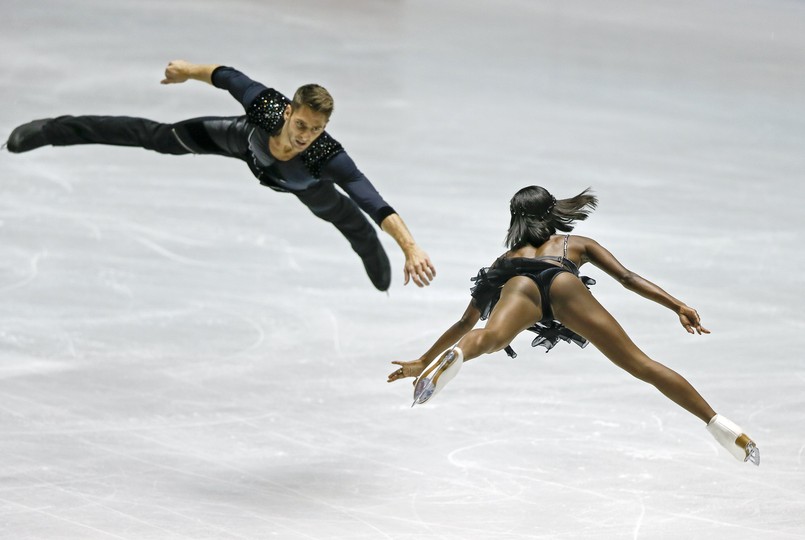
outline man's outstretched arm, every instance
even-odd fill
[[[190,79],[201,81],[228,91],[247,111],[254,100],[268,88],[261,83],[253,80],[241,72],[233,68],[217,64],[195,64],[181,60],[173,60],[166,66],[165,77],[160,83],[165,84],[171,84],[182,83]]]
[[[397,214],[393,213],[384,218],[380,224],[381,229],[393,237],[403,251],[405,257],[404,284],[408,283],[411,278],[417,286],[422,287],[430,284],[436,274],[435,268],[426,252],[417,245],[401,217]]]
[[[404,285],[411,279],[420,287],[429,285],[436,275],[434,266],[426,252],[417,245],[403,220],[381,196],[373,185],[357,168],[353,161],[344,150],[333,157],[327,165],[322,176],[329,178],[339,185],[355,203],[377,223],[381,229],[393,237],[405,255]]]
[[[196,80],[212,84],[211,76],[214,70],[220,66],[217,64],[195,64],[181,60],[174,60],[169,62],[165,70],[165,77],[160,84],[170,84],[183,83],[189,79]]]

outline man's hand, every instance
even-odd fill
[[[435,268],[429,258],[426,252],[416,245],[405,250],[404,285],[407,285],[412,278],[415,284],[420,287],[428,286],[434,278],[436,274]]]
[[[435,267],[424,250],[418,247],[399,214],[393,213],[386,217],[381,223],[381,229],[393,237],[403,251],[405,257],[404,278],[404,284],[408,283],[411,278],[420,288],[429,285],[436,275]]]
[[[189,77],[188,73],[190,64],[188,62],[181,60],[175,60],[169,62],[165,70],[165,77],[161,82],[161,84],[169,84],[182,83],[188,80]]]
[[[214,64],[209,64],[205,65],[195,64],[182,60],[174,60],[169,62],[165,70],[165,78],[161,80],[161,84],[171,84],[182,83],[190,79],[197,80],[211,84],[211,78],[212,72],[220,65]]]

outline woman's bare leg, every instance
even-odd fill
[[[515,336],[541,318],[540,297],[539,289],[530,278],[518,276],[509,280],[502,289],[500,298],[487,323],[485,328],[473,330],[466,334],[453,349],[447,351],[420,374],[415,384],[414,404],[426,402],[454,377],[463,362],[485,353],[493,352],[505,348]]]
[[[706,423],[708,431],[737,459],[759,464],[759,451],[756,445],[738,426],[718,415],[686,379],[667,367],[651,359],[634,344],[616,320],[590,293],[577,277],[567,273],[557,275],[550,289],[552,307],[555,317],[568,327],[587,338],[615,364],[634,376],[653,385],[667,397]],[[465,360],[502,349],[519,333],[542,318],[541,299],[538,287],[528,277],[520,276],[511,279],[502,289],[500,300],[493,311],[485,328],[471,331],[460,340],[457,347],[463,351]]]
[[[612,362],[637,378],[651,384],[667,397],[706,423],[715,416],[715,412],[689,382],[676,372],[651,359],[636,346],[613,316],[601,305],[575,276],[563,273],[556,277],[550,290],[552,307],[555,317],[569,328],[583,336],[591,342]]]
[[[542,318],[541,299],[538,287],[530,278],[523,276],[517,276],[509,280],[502,289],[500,297],[484,328],[476,329],[466,334],[459,342],[457,346],[463,351],[464,361],[505,348],[515,336]]]

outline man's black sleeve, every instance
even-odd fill
[[[396,212],[382,197],[374,186],[358,168],[346,152],[342,151],[333,157],[325,166],[322,171],[322,177],[331,180],[344,190],[351,199],[379,225],[386,217]]]
[[[256,97],[269,88],[264,85],[251,79],[241,72],[231,67],[223,66],[219,66],[212,72],[211,77],[212,84],[216,87],[227,90],[247,110]]]

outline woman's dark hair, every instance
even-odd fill
[[[557,200],[544,188],[540,186],[528,186],[518,191],[512,198],[510,202],[511,220],[505,243],[509,249],[517,249],[528,244],[535,246],[540,246],[558,231],[569,232],[573,230],[575,221],[585,220],[597,205],[597,199],[588,188],[571,198]]]

